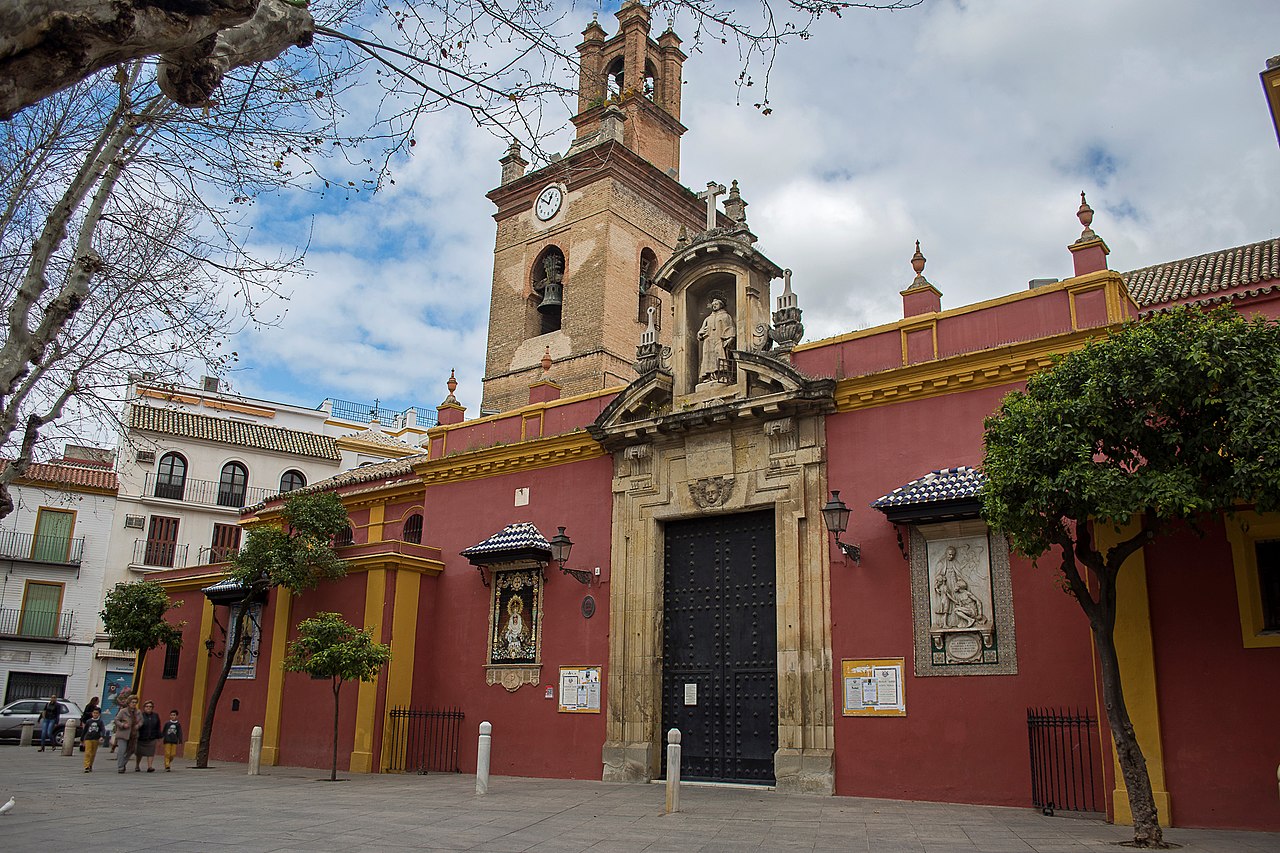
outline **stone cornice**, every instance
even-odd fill
[[[839,380],[835,392],[836,410],[842,412],[978,389],[999,386],[1021,381],[1052,364],[1054,356],[1080,350],[1092,338],[1106,337],[1119,324],[1093,328],[990,349]]]
[[[705,206],[692,191],[619,142],[611,141],[578,152],[491,191],[487,196],[498,208],[494,215],[495,220],[500,221],[531,207],[536,194],[549,182],[562,182],[570,192],[578,189],[609,176],[622,183],[660,209],[672,211],[684,211],[693,229],[705,218]]]
[[[604,450],[584,429],[560,435],[510,444],[503,444],[424,461],[413,467],[425,485],[476,479],[504,474],[514,471],[524,471],[580,461],[606,455]]]

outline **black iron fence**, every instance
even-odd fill
[[[463,712],[455,708],[444,710],[404,708],[392,708],[388,715],[388,724],[384,734],[386,763],[385,772],[415,772],[422,775],[431,772],[461,772],[458,757],[460,731]]]
[[[0,557],[36,561],[48,563],[73,565],[81,562],[84,545],[84,537],[71,538],[66,536],[48,535],[2,531],[0,535]]]
[[[1102,773],[1097,720],[1085,711],[1047,708],[1028,708],[1027,713],[1031,768],[1033,806],[1050,816],[1056,811],[1101,812],[1102,796]]]

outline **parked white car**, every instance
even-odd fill
[[[0,708],[0,740],[20,740],[22,725],[28,721],[34,724],[34,738],[38,743],[39,735],[39,717],[49,699],[19,699]],[[55,733],[56,744],[63,744],[65,726],[67,719],[75,718],[78,724],[82,712],[81,705],[66,699],[59,699],[59,708],[61,715]]]

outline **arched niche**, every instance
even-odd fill
[[[563,313],[565,254],[558,246],[549,245],[539,253],[529,272],[529,292],[526,311],[526,337],[533,337],[558,331],[562,328]]]
[[[720,269],[707,271],[692,280],[680,296],[688,331],[681,359],[682,370],[677,374],[677,393],[691,393],[699,383],[702,342],[699,337],[699,332],[711,311],[709,306],[712,299],[718,298],[724,303],[724,309],[734,321],[736,332],[731,350],[740,348],[742,337],[738,309],[738,277],[735,271]]]

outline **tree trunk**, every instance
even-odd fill
[[[211,737],[216,709],[227,680],[237,651],[247,638],[243,622],[248,609],[247,599],[233,606],[234,615],[230,623],[235,626],[235,640],[229,647],[225,647],[220,673],[208,700],[201,728],[200,738],[197,750],[195,768],[206,769],[208,765]]]
[[[339,728],[339,693],[341,685],[341,680],[335,677],[333,686],[334,704],[333,736],[331,781],[337,781],[338,750]]]
[[[1163,838],[1146,763],[1124,701],[1118,660],[1114,639],[1114,623],[1090,620],[1100,663],[1104,704],[1129,802],[1133,820],[1135,847],[1164,848]]]
[[[140,688],[141,678],[143,666],[148,652],[145,648],[136,651],[136,658],[135,669],[131,683],[131,693],[136,696]]]

